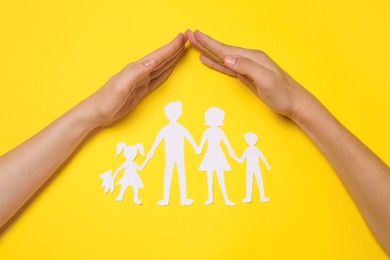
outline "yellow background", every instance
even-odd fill
[[[375,241],[339,180],[324,158],[306,136],[291,122],[273,113],[237,80],[208,69],[199,62],[197,52],[191,49],[169,79],[122,121],[93,135],[56,177],[0,236],[0,259],[388,259]],[[1,1],[0,9],[0,155],[28,138],[95,91],[124,66],[167,42],[179,32],[189,28],[202,30],[226,43],[264,50],[289,73],[314,94],[353,132],[389,164],[390,160],[389,117],[390,4],[388,0],[356,1],[278,1],[272,0],[210,1],[202,0],[189,2],[180,0],[158,1]],[[143,206],[133,204],[131,186],[122,204],[114,200],[119,191],[106,195],[100,186],[99,174],[109,169],[115,170],[125,159],[115,156],[116,142],[123,141],[130,145],[140,142],[149,150],[159,129],[167,123],[162,109],[169,101],[182,100],[183,114],[179,122],[189,129],[198,143],[204,130],[204,111],[215,105],[226,111],[224,130],[237,154],[241,154],[246,146],[243,134],[254,131],[259,137],[258,145],[272,166],[272,171],[263,170],[266,194],[271,198],[271,203],[258,203],[259,194],[255,185],[253,204],[240,204],[245,192],[245,167],[229,159],[232,169],[225,177],[230,198],[239,204],[234,207],[225,207],[217,182],[215,188],[216,202],[211,206],[202,205],[207,197],[206,175],[198,170],[202,157],[196,155],[187,142],[186,147],[188,195],[196,201],[192,207],[180,207],[177,175],[173,178],[171,206],[159,208],[155,203],[162,198],[164,155],[162,144],[156,152],[155,156],[140,174],[145,186],[139,193]]]

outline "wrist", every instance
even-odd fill
[[[317,98],[315,97],[300,85],[294,88],[292,107],[290,112],[287,116],[298,125],[301,126],[306,123],[317,117],[319,112],[324,106],[319,102]]]
[[[312,137],[324,131],[329,131],[335,127],[340,126],[337,120],[318,99],[305,89],[301,87],[302,93],[295,99],[293,111],[289,117],[292,121],[296,123],[305,133]]]
[[[86,135],[88,134],[97,128],[100,127],[99,120],[97,119],[96,112],[92,109],[85,103],[87,102],[82,102],[69,111],[71,117],[74,125],[82,132]]]

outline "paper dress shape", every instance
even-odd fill
[[[199,148],[198,153],[201,153],[206,142],[207,142],[208,146],[204,157],[199,168],[200,171],[207,171],[208,194],[209,194],[208,198],[204,204],[209,205],[214,202],[213,183],[214,172],[216,173],[218,180],[224,199],[226,205],[233,206],[236,204],[229,200],[226,189],[224,177],[224,172],[231,170],[221,146],[221,142],[224,143],[228,150],[230,155],[234,158],[236,157],[232,148],[223,130],[220,128],[223,124],[225,114],[222,109],[215,107],[210,107],[205,114],[205,125],[210,126],[204,133]]]

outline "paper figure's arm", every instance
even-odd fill
[[[102,88],[37,134],[16,148],[0,157],[0,227],[2,227],[70,156],[88,135],[96,129],[109,124],[121,118],[134,108],[145,96],[161,84],[171,73],[184,51],[186,39],[184,35],[180,34],[170,43],[139,60],[130,64],[107,82]]]
[[[197,151],[197,154],[201,154],[203,150],[203,148],[207,140],[208,136],[208,131],[206,130],[202,137],[200,144]]]
[[[241,157],[237,157],[235,158],[237,162],[239,162],[241,165],[247,157],[248,149],[246,149],[242,155]]]
[[[147,155],[148,160],[149,159],[153,157],[155,151],[159,145],[165,137],[165,126],[164,128],[160,130],[150,150]]]
[[[138,171],[142,171],[143,169],[146,165],[150,159],[148,156],[141,165],[140,167],[139,165],[135,163],[135,167]]]
[[[270,166],[262,152],[258,149],[256,149],[257,153],[258,153],[258,157],[263,161],[269,171],[271,168],[271,166]]]
[[[194,32],[186,31],[187,36],[190,41],[197,49],[202,51],[201,61],[209,67],[232,76],[237,77],[249,87],[263,102],[276,112],[288,117],[298,125],[312,140],[318,147],[333,167],[358,207],[366,222],[378,241],[390,256],[390,167],[384,162],[341,124],[317,99],[280,67],[266,54],[259,50],[252,50],[223,44],[198,31]]]
[[[182,130],[183,128],[183,132],[185,137],[190,143],[193,147],[196,152],[200,151],[199,150],[199,149],[195,141],[194,141],[193,137],[187,129],[183,127]]]
[[[114,173],[112,176],[112,180],[114,181],[119,172],[123,170],[125,167],[126,169],[126,165],[127,163],[126,162],[120,166]]]
[[[234,152],[233,148],[231,147],[230,143],[227,138],[224,132],[221,129],[222,141],[223,141],[225,145],[228,150],[229,154],[232,158],[236,159],[237,157]]]

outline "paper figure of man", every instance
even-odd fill
[[[164,140],[165,144],[166,163],[164,175],[164,198],[158,202],[158,206],[165,206],[169,204],[171,184],[175,163],[178,171],[180,194],[180,205],[192,205],[193,200],[187,198],[187,191],[184,158],[184,142],[186,138],[196,151],[198,148],[192,136],[187,129],[178,123],[177,121],[180,117],[182,113],[182,104],[179,100],[175,102],[172,102],[166,105],[164,109],[166,116],[170,122],[160,130],[147,157],[149,158],[153,157],[155,151],[159,144]]]

